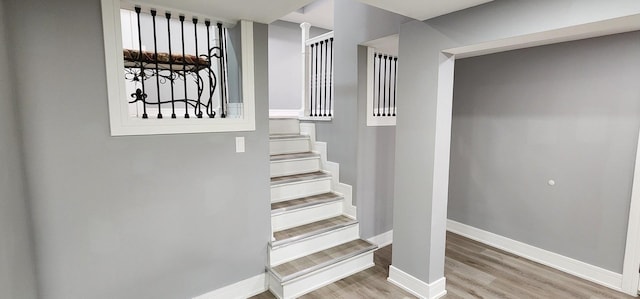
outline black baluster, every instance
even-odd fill
[[[188,106],[187,84],[186,58],[185,55],[185,46],[184,25],[185,16],[180,14],[179,18],[181,25],[181,32],[182,54],[182,59],[184,86],[184,97],[185,109],[185,113],[184,117],[186,118],[190,118]]]
[[[197,28],[198,19],[194,17],[192,20],[194,29],[195,51],[195,70],[197,74],[200,70],[199,67],[198,43]],[[199,96],[198,95],[196,106],[194,110],[195,115],[196,114],[197,118],[202,118],[201,105],[201,98],[200,100],[201,92],[200,94],[201,87],[200,83],[199,76],[196,79],[197,88]]]
[[[156,80],[158,107],[158,112],[157,116],[158,120],[163,118],[161,111],[160,87],[159,78],[159,65],[158,61],[157,42],[156,19],[156,14],[157,14],[156,10],[151,10],[153,28],[154,50],[155,72]]]
[[[325,46],[325,51],[324,49],[325,55],[323,56],[324,58],[324,64],[325,62],[324,69],[324,106],[325,110],[324,111],[323,116],[327,116],[327,73],[328,53],[328,48],[329,42],[327,39]]]
[[[171,101],[172,113],[171,118],[176,119],[175,108],[174,84],[173,67],[172,65],[173,63],[172,49],[171,42],[171,33],[170,26],[171,14],[170,12],[166,12],[165,14],[167,21],[168,36],[169,54],[169,66],[170,72],[171,94]]]
[[[318,58],[320,60],[320,64],[318,72],[319,72],[318,79],[318,102],[317,104],[319,108],[318,109],[318,116],[322,116],[322,98],[323,100],[322,91],[322,74],[324,71],[322,68],[322,60],[324,57],[324,41],[320,41],[320,45],[318,45],[318,51],[320,51],[320,55],[319,53]]]
[[[332,96],[334,91],[333,70],[333,38],[334,37],[330,38],[331,46],[330,45],[331,52],[330,61],[329,66],[330,64],[330,69],[329,73],[330,77],[329,83],[330,81],[329,96],[329,102],[328,109],[329,111],[328,116],[331,117],[332,115],[331,110],[332,112],[332,102],[331,104]]]
[[[313,116],[314,106],[313,108],[314,101],[315,91],[313,83],[314,82],[313,73],[314,75],[313,67],[313,63],[315,52],[314,44],[311,44],[311,61],[310,65],[311,71],[310,89],[310,115],[308,116]]]
[[[375,94],[376,87],[375,84],[376,64],[376,53],[374,53],[373,62],[373,70],[372,70],[374,78],[373,79],[373,86],[370,88],[373,88],[372,111],[372,116],[376,117],[375,105],[376,107]],[[379,66],[378,67],[379,69]]]
[[[136,5],[135,11],[137,15],[138,37],[139,47],[139,52],[140,74],[140,79],[142,87],[142,95],[143,113],[142,118],[144,119],[148,118],[146,107],[146,97],[145,82],[144,62],[143,57],[144,57],[142,48],[141,33],[141,22],[140,18],[141,8]]]
[[[317,93],[315,105],[316,105],[316,111],[313,116],[318,116],[318,101],[320,101],[320,89],[318,86],[319,82],[318,75],[319,77],[318,63],[318,59],[320,50],[319,47],[319,43],[316,42],[315,45],[316,49],[315,64],[315,81],[314,79],[316,92]]]
[[[377,116],[381,116],[380,113],[380,104],[381,98],[380,100],[381,92],[381,88],[382,84],[381,80],[382,74],[381,75],[382,65],[381,67],[382,61],[382,54],[379,54],[378,57],[378,92],[377,107],[378,109],[376,117]]]
[[[397,87],[397,63],[398,59],[396,56],[394,59],[394,85],[393,104],[393,116],[396,116],[396,105]]]
[[[208,64],[209,91],[210,89],[209,95],[209,99],[207,105],[207,115],[211,118],[215,117],[214,116],[212,109],[213,109],[213,91],[216,89],[213,87],[212,70],[212,65],[211,61],[212,57],[211,55],[210,34],[210,26],[211,24],[210,20],[205,20],[205,23],[207,31],[207,58],[209,65]]]

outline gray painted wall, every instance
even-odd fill
[[[275,109],[296,110],[301,108],[302,79],[301,74],[302,67],[301,56],[301,29],[299,24],[278,20],[268,25],[269,35],[269,109]],[[316,27],[310,27],[310,38],[329,32],[328,30]]]
[[[403,63],[399,70],[398,100],[405,109],[397,121],[396,132],[395,196],[394,201],[394,242],[393,265],[420,280],[431,283],[443,277],[447,196],[433,197],[435,179],[441,186],[447,183],[448,167],[442,167],[447,171],[446,177],[442,177],[443,170],[434,167],[436,129],[443,127],[436,127],[436,109],[440,108],[447,112],[446,103],[438,103],[438,66],[447,58],[440,53],[444,49],[544,31],[616,17],[640,12],[640,3],[632,0],[621,0],[604,2],[595,0],[564,0],[514,1],[498,0],[490,3],[423,22],[412,21],[401,25],[399,53]],[[434,169],[439,171],[439,177],[434,177]]]
[[[358,45],[358,149],[357,153],[358,163],[358,179],[357,187],[358,219],[361,224],[361,236],[367,238],[381,234],[393,229],[393,207],[395,152],[395,126],[383,127],[367,127],[366,107],[367,103],[367,47]]]
[[[13,64],[8,56],[11,51],[8,47],[9,42],[5,25],[5,17],[4,2],[0,1],[0,55],[0,85],[0,298],[25,299],[37,299],[37,287],[32,238],[30,223],[29,207],[21,152],[21,141],[17,119],[16,96],[14,90],[15,82],[12,75]]]
[[[451,164],[448,213],[451,219],[622,274],[631,187],[640,120],[640,91],[637,87],[640,80],[640,31],[600,38],[507,52],[456,61],[456,73],[452,131]],[[550,178],[557,182],[553,187],[546,184]]]
[[[111,137],[109,131],[100,1],[69,0],[52,2],[7,1],[8,26],[16,39],[11,45],[16,66],[22,126],[24,133],[26,170],[29,181],[42,297],[54,299],[91,298],[190,298],[264,272],[270,223],[269,210],[267,25],[254,25],[256,64],[256,132]],[[235,153],[235,136],[246,137],[246,153]]]
[[[393,154],[393,130],[388,128],[365,128],[366,120],[364,116],[366,97],[359,95],[359,80],[366,80],[358,78],[358,45],[371,40],[398,33],[399,25],[409,20],[405,17],[351,0],[334,2],[334,25],[335,37],[334,54],[335,114],[332,122],[316,122],[318,140],[328,142],[328,160],[340,163],[341,181],[354,187],[354,202],[358,207],[358,216],[361,221],[362,237],[367,238],[387,231],[391,228],[389,216],[393,190],[391,161]]]

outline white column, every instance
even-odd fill
[[[305,22],[300,24],[301,32],[301,42],[302,76],[302,81],[301,85],[302,89],[301,94],[301,117],[308,116],[310,112],[310,108],[307,104],[309,97],[309,90],[310,74],[308,70],[310,66],[309,61],[309,54],[307,50],[306,42],[309,38],[309,34],[311,25],[310,23]]]

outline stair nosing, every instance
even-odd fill
[[[362,255],[368,253],[377,249],[377,245],[371,243],[367,241],[364,241],[370,244],[369,246],[354,252],[348,254],[343,256],[338,257],[326,262],[318,264],[290,275],[282,277],[276,272],[269,267],[268,271],[274,275],[279,282],[283,285],[293,282],[295,280],[300,279],[313,273],[319,270]]]
[[[321,170],[317,171],[307,173],[303,173],[291,175],[285,175],[288,176],[310,174],[319,172],[323,173],[321,176],[308,179],[303,178],[295,180],[279,182],[271,182],[271,187],[277,186],[281,186],[293,184],[297,184],[311,182],[326,180],[331,180],[331,174],[325,171]],[[274,177],[271,177],[271,179],[281,177],[286,177],[284,176],[278,176]]]
[[[270,141],[277,140],[292,140],[305,139],[309,139],[310,137],[309,135],[297,134],[270,134],[269,137]]]
[[[308,151],[310,152],[294,153],[280,154],[274,155],[270,155],[270,162],[287,162],[294,161],[307,160],[318,159],[320,158],[320,154],[314,152]],[[297,155],[301,155],[304,154],[304,156],[300,157],[293,158],[281,157],[277,157],[274,160],[274,156],[284,156]]]
[[[344,199],[344,196],[333,192],[328,192],[335,194],[335,197],[314,202],[310,202],[298,205],[291,207],[279,208],[271,211],[271,217],[276,216],[295,211],[308,208],[315,206],[319,206],[333,203],[334,202],[339,201]],[[285,200],[284,202],[289,200]],[[289,199],[294,200],[296,199]],[[325,193],[320,193],[323,194]]]
[[[351,221],[344,223],[324,228],[314,231],[278,241],[270,242],[270,246],[272,250],[273,250],[285,247],[307,240],[315,237],[319,237],[327,234],[345,229],[358,224],[358,221],[352,218]]]

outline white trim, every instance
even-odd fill
[[[334,31],[331,31],[324,34],[306,40],[305,43],[308,46],[317,42],[323,41],[334,37]]]
[[[254,296],[268,290],[266,272],[244,280],[243,280],[208,293],[192,298],[194,299],[242,299]]]
[[[393,238],[393,230],[390,230],[386,232],[372,237],[366,240],[369,242],[375,244],[379,247],[384,247],[388,245],[392,244]]]
[[[244,20],[240,20],[241,30],[242,71],[242,84],[244,109],[243,117],[246,122],[242,127],[246,127],[247,130],[254,131],[255,129],[255,80],[254,47],[253,22]]]
[[[269,109],[269,117],[272,118],[297,118],[303,115],[303,111],[299,109]]]
[[[443,52],[456,55],[459,59],[518,49],[538,46],[570,41],[596,37],[640,30],[640,13],[626,16],[588,23],[528,34],[469,45],[443,50]]]
[[[333,117],[333,113],[332,111],[332,116],[310,116],[303,116],[299,117],[300,120],[305,121],[331,121]]]
[[[637,216],[640,215],[640,133],[639,136],[639,141],[636,154],[635,166],[632,189],[629,216],[625,252],[623,266],[622,282],[621,289],[626,293],[633,296],[637,296],[639,287],[640,275],[639,271],[640,265],[640,217]]]
[[[367,55],[366,78],[366,84],[365,84],[367,91],[366,95],[367,99],[366,109],[367,119],[367,126],[373,126],[373,122],[375,118],[373,116],[374,111],[373,110],[373,104],[374,98],[373,87],[375,83],[374,80],[374,60],[375,48],[371,47],[367,47]]]
[[[443,277],[430,284],[422,281],[415,277],[391,265],[389,268],[389,274],[388,281],[397,286],[420,298],[431,299],[441,298],[447,294],[446,287],[446,278]]]
[[[322,169],[332,174],[331,178],[332,180],[332,190],[336,193],[342,195],[344,199],[343,204],[343,213],[350,216],[355,219],[357,219],[357,208],[353,205],[352,190],[352,186],[340,182],[339,178],[340,176],[340,168],[338,163],[332,162],[327,160],[328,154],[327,147],[327,143],[323,142],[318,142],[316,139],[316,131],[314,123],[300,123],[300,132],[304,135],[308,135],[310,139],[311,150],[320,154]]]
[[[607,287],[617,291],[621,291],[622,275],[596,266],[555,253],[517,241],[486,231],[448,219],[447,222],[447,230],[454,233],[525,258],[536,262]]]
[[[306,106],[306,99],[308,99],[310,91],[307,87],[308,82],[310,82],[310,71],[308,71],[310,68],[310,54],[307,50],[306,40],[308,40],[310,31],[311,24],[306,22],[300,23],[301,33],[301,66],[302,64],[301,75],[302,80],[301,83],[301,114],[298,116],[302,116],[309,113],[309,107]]]
[[[130,117],[124,80],[122,74],[124,74],[124,60],[122,54],[122,44],[120,16],[120,0],[101,0],[106,73],[111,135],[115,136],[136,135],[170,134],[212,132],[249,131],[255,131],[255,83],[253,29],[253,23],[249,21],[240,21],[241,31],[242,69],[243,113],[242,118],[217,118],[211,119],[207,118],[173,119],[169,118],[159,119],[140,119]]]

